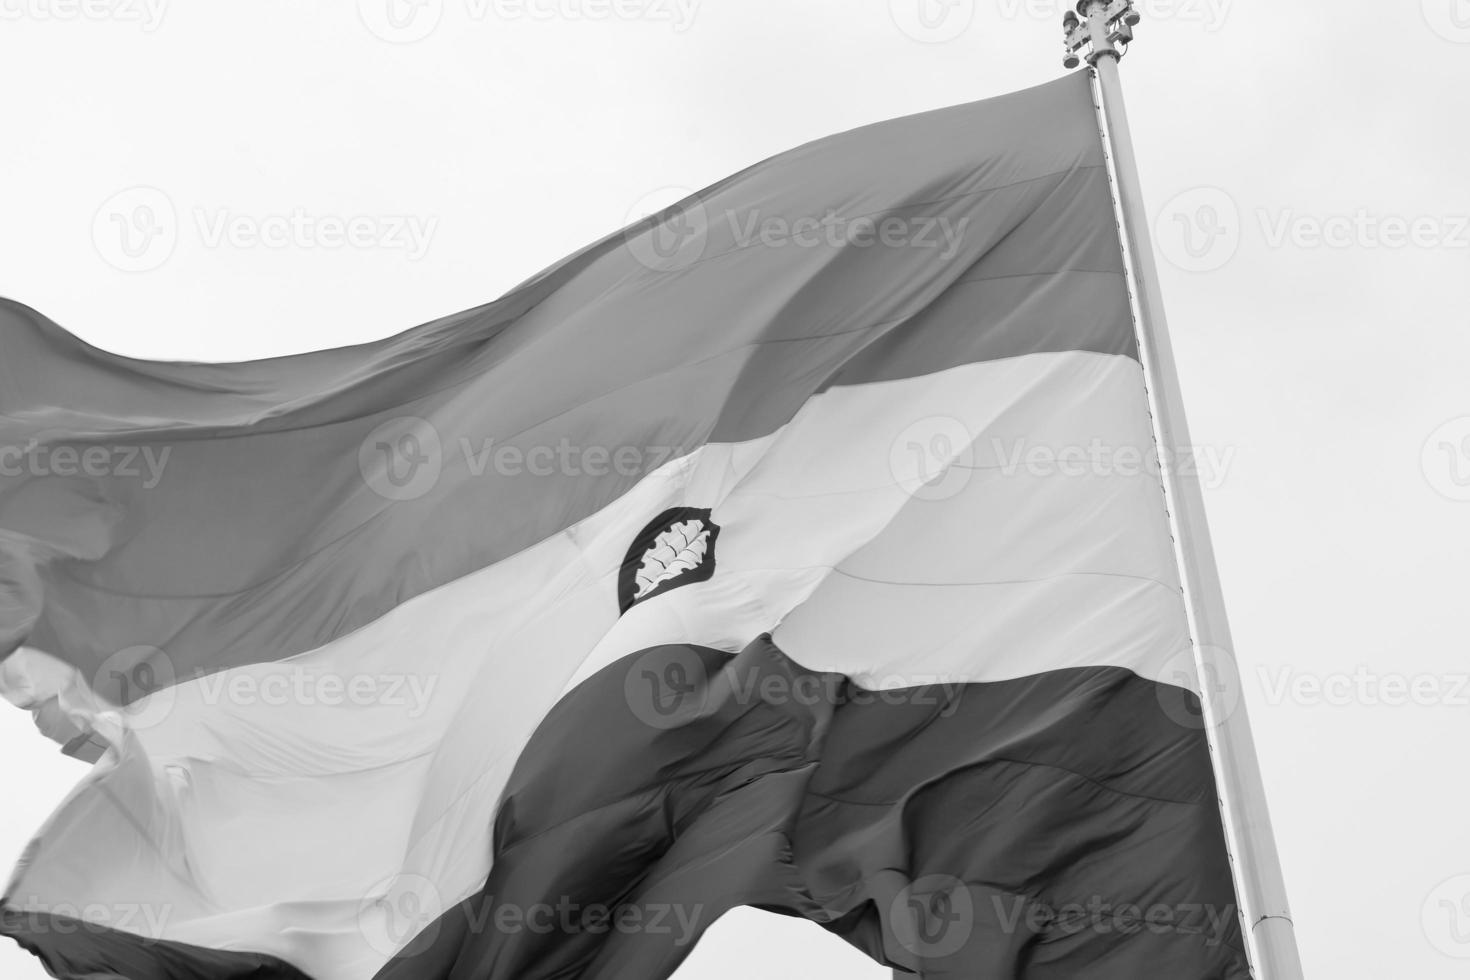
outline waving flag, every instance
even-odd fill
[[[576,254],[495,302],[359,347],[239,364],[148,363],[95,350],[20,304],[0,305],[0,685],[92,770],[36,836],[6,889],[1,927],[61,977],[530,980],[667,977],[719,914],[741,904],[809,918],[895,968],[928,977],[1241,979],[1248,976],[1149,418],[1102,148],[1084,73],[1014,95],[879,124],[812,143],[757,165]]]

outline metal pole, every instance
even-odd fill
[[[1163,468],[1166,498],[1173,518],[1177,552],[1192,622],[1197,664],[1207,724],[1211,732],[1218,783],[1250,945],[1254,946],[1254,973],[1263,980],[1301,980],[1303,974],[1258,760],[1241,689],[1221,587],[1185,415],[1117,64],[1139,18],[1130,0],[1081,0],[1077,8],[1083,19],[1067,14],[1067,67],[1076,67],[1077,52],[1088,47],[1100,95],[1105,137],[1112,160],[1139,311],[1138,331],[1162,459],[1172,461]]]

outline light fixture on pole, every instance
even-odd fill
[[[1134,37],[1133,29],[1142,19],[1130,0],[1082,0],[1075,11],[1068,11],[1063,17],[1064,39],[1064,67],[1071,69],[1078,67],[1083,49],[1091,49],[1087,56],[1088,63],[1095,66],[1100,58],[1108,56],[1120,57]]]

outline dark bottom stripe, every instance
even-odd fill
[[[378,975],[377,980],[615,980],[668,977],[718,915],[742,903],[815,920],[888,965],[930,978],[1247,980],[1248,974],[1198,698],[1115,667],[1056,671],[1014,681],[864,692],[836,676],[805,671],[763,637],[734,657],[704,648],[669,645],[633,655],[596,674],[570,693],[545,719],[515,767],[496,821],[494,869],[483,892],[440,917]]]
[[[12,938],[40,959],[49,973],[64,980],[311,980],[305,974],[273,957],[198,947],[179,943],[152,940],[67,917],[21,912],[9,908],[0,911],[0,933]]]
[[[836,675],[807,672],[763,636],[737,655],[683,645],[644,650],[603,669],[573,690],[546,716],[516,764],[495,821],[493,870],[484,890],[435,919],[378,974],[377,980],[651,980],[670,976],[708,925],[731,907],[751,905],[816,921],[885,964],[934,980],[983,977],[989,980],[1138,980],[1249,980],[1198,698],[1115,667],[1062,670],[1006,682],[863,692]],[[143,940],[102,930],[48,934],[42,919],[7,914],[2,929],[32,947],[60,977],[142,980],[305,979],[272,960]]]

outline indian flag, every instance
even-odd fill
[[[92,769],[36,835],[5,889],[2,931],[33,951],[57,977],[144,980],[614,980],[668,977],[721,913],[744,904],[815,921],[896,970],[928,977],[1244,980],[1248,974],[1102,145],[1085,72],[1022,93],[869,126],[800,147],[747,169],[569,257],[495,302],[362,346],[239,364],[141,362],[95,349],[19,303],[0,303],[0,680],[0,691]]]

